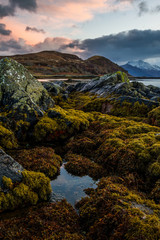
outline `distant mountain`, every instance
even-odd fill
[[[114,63],[108,59],[104,57],[98,56],[94,56],[86,60],[82,60],[82,59],[75,55],[57,52],[55,51],[44,51],[42,52],[29,54],[10,56],[8,56],[19,62],[23,64],[32,74],[37,75],[99,75],[108,73],[112,73],[120,70],[121,71],[125,71],[123,68],[118,65]],[[1,56],[0,59],[4,57]]]
[[[130,74],[137,77],[160,77],[160,67],[156,65],[152,65],[148,63],[141,60],[137,61],[131,61],[126,64],[121,66],[122,67]]]

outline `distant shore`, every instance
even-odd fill
[[[54,80],[58,79],[56,80],[61,79],[61,80],[64,79],[64,80],[71,79],[91,79],[101,76],[99,75],[34,75],[35,78],[40,79],[54,79]],[[131,80],[142,79],[160,79],[160,75],[159,77],[139,77],[129,76],[130,81]]]
[[[131,76],[128,78],[132,80],[141,79],[160,79],[160,77],[136,77]]]
[[[35,78],[40,79],[73,79],[71,78],[76,79],[90,79],[88,78],[92,79],[100,76],[98,75],[33,75]]]

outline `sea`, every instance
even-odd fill
[[[135,81],[141,82],[145,85],[148,86],[149,85],[153,85],[157,87],[160,87],[160,79],[134,79],[136,80],[132,80]]]

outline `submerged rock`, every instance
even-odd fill
[[[16,118],[20,118],[17,113],[23,114],[27,114],[27,121],[31,121],[38,116],[42,116],[44,111],[45,111],[49,108],[54,106],[54,102],[51,98],[46,90],[41,83],[36,80],[28,71],[24,66],[17,62],[9,58],[5,58],[0,61],[0,101],[2,106],[1,111],[12,111],[12,115]]]
[[[22,180],[22,176],[21,172],[25,169],[23,167],[10,156],[5,153],[1,148],[0,151],[0,186],[2,186],[2,180],[4,176],[11,179],[13,183],[14,182],[20,182]]]

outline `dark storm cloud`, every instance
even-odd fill
[[[143,1],[139,3],[138,6],[139,12],[139,16],[141,16],[146,13],[154,14],[155,13],[159,13],[160,11],[160,5],[155,6],[151,7],[149,7],[146,1]]]
[[[129,61],[127,60],[142,59],[160,57],[160,30],[155,31],[151,30],[146,30],[142,31],[138,30],[131,30],[127,32],[123,32],[113,35],[108,35],[93,39],[87,39],[83,41],[74,41],[70,44],[65,46],[62,46],[61,49],[69,48],[74,49],[79,49],[84,50],[83,57],[88,57],[92,55],[101,55],[106,57],[116,62]]]
[[[157,5],[153,10],[152,8],[152,12],[155,13],[159,13],[160,11],[160,5]]]
[[[4,6],[0,4],[0,18],[2,18],[6,16],[13,16],[15,11],[15,7],[9,6],[11,5],[5,6]]]
[[[38,29],[34,27],[31,27],[27,26],[25,30],[26,31],[31,31],[39,33],[41,33],[45,34],[45,31],[42,29]]]
[[[18,50],[22,49],[22,46],[18,43],[19,42],[13,39],[8,40],[10,41],[1,41],[0,44],[0,51],[8,51],[9,49],[13,49]]]
[[[14,16],[16,8],[17,7],[19,7],[21,9],[25,9],[29,11],[35,11],[37,7],[37,5],[36,0],[9,0],[9,4],[7,6],[5,5],[0,4],[0,18],[2,18],[8,16]]]
[[[21,39],[15,40],[16,39],[11,39],[7,41],[0,41],[0,50],[3,54],[3,52],[8,52],[9,54],[22,53],[27,53],[33,51],[33,47],[29,45],[26,44],[24,40],[24,39],[19,38]]]
[[[11,5],[12,6],[16,6],[22,9],[25,9],[31,11],[35,11],[37,7],[37,5],[36,0],[9,0]]]
[[[7,30],[6,27],[6,26],[7,25],[0,23],[0,34],[2,35],[9,36],[10,35],[12,31],[11,30]]]
[[[145,13],[149,12],[149,10],[148,5],[146,1],[142,1],[142,2],[138,4],[139,12],[139,16],[140,16]]]
[[[134,29],[136,30],[131,30],[127,32],[121,32],[117,34],[108,35],[93,39],[87,39],[82,41],[78,40],[70,40],[70,44],[67,45],[68,39],[62,38],[52,38],[46,39],[42,42],[33,46],[27,45],[23,39],[17,41],[13,39],[6,41],[0,41],[0,51],[5,51],[17,53],[21,53],[34,52],[46,50],[53,50],[62,52],[66,52],[74,54],[78,54],[81,58],[87,58],[94,55],[99,55],[104,56],[110,59],[115,62],[121,63],[122,62],[126,62],[130,60],[136,60],[140,59],[144,60],[150,58],[155,58],[160,57],[160,30],[145,30],[143,31]]]

